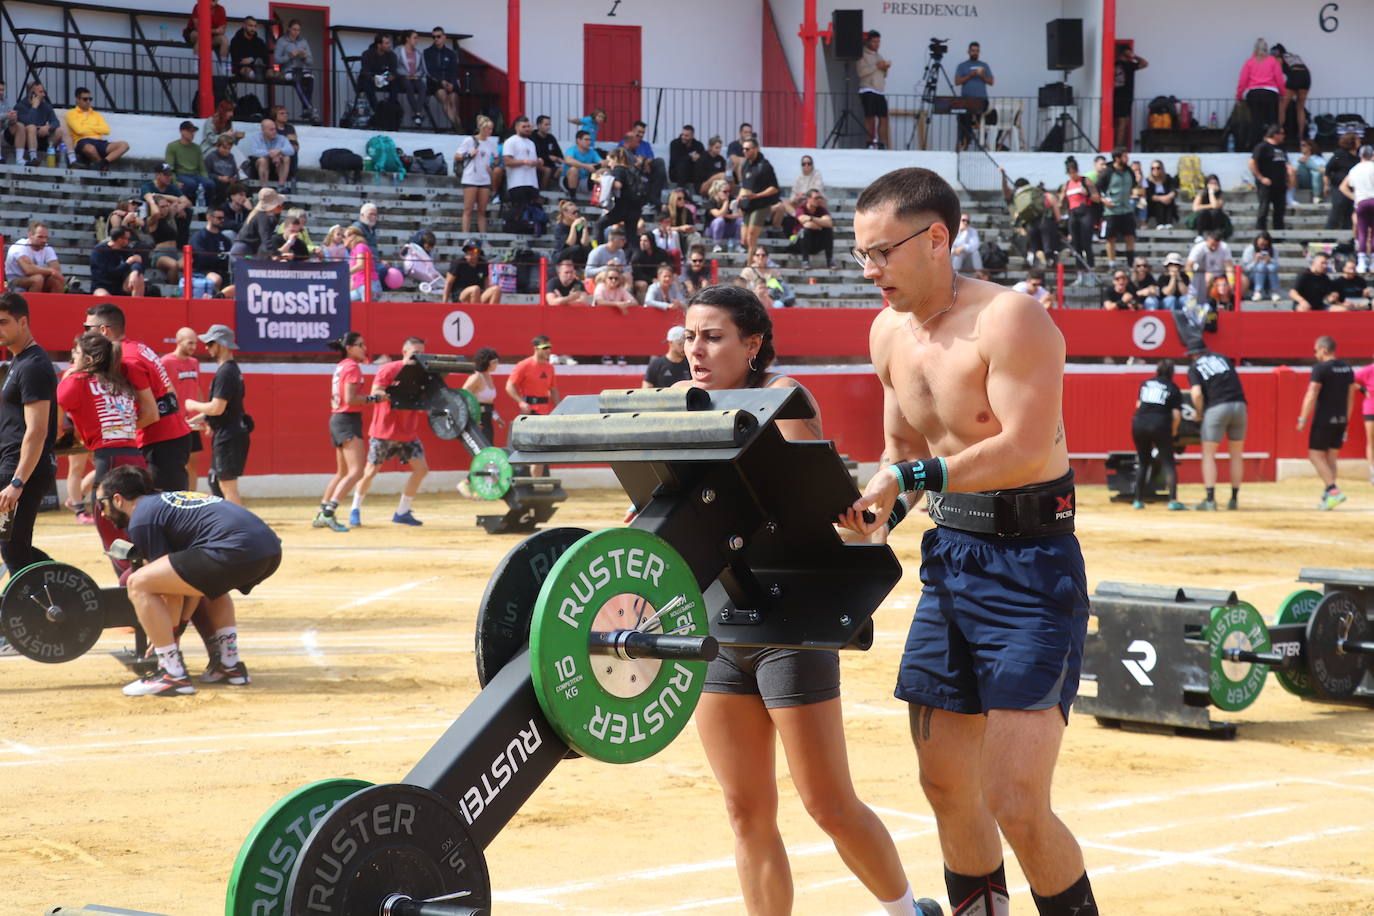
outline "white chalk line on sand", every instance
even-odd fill
[[[427,578],[375,591],[366,595],[359,596],[339,606],[338,610],[345,610],[366,605],[376,601],[394,597],[410,590],[438,580],[443,577],[437,576],[432,576]]]

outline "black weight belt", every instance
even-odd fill
[[[542,404],[551,402],[549,397],[538,397],[532,396],[523,398],[524,401],[529,404]]]
[[[1056,480],[1013,489],[973,493],[927,493],[928,509],[931,519],[941,527],[1005,539],[1030,538],[1073,533],[1076,508],[1073,474],[1072,470]]]

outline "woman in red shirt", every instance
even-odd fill
[[[93,493],[110,469],[126,464],[147,465],[135,441],[139,420],[134,388],[122,374],[114,343],[99,333],[85,333],[76,339],[73,367],[59,383],[57,394],[60,425],[62,416],[70,417],[77,434],[94,456]],[[100,511],[93,511],[98,534],[105,548],[122,533]]]
[[[1094,229],[1093,202],[1101,199],[1096,186],[1080,177],[1077,160],[1070,155],[1065,161],[1066,180],[1059,193],[1060,200],[1065,202],[1068,212],[1068,226],[1071,245],[1091,272],[1094,265],[1093,242]]]
[[[365,404],[381,400],[386,395],[366,395],[362,393],[364,381],[360,365],[367,357],[365,342],[360,332],[351,331],[342,337],[329,343],[329,347],[345,356],[336,366],[331,381],[331,398],[330,437],[336,453],[336,470],[325,488],[319,511],[312,524],[315,528],[328,528],[335,531],[349,531],[348,526],[339,522],[335,515],[338,504],[355,486],[363,474],[366,455],[366,441],[363,437],[362,412]]]

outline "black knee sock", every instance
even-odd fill
[[[1097,916],[1099,911],[1096,905],[1089,879],[1085,872],[1072,886],[1056,895],[1044,897],[1031,891],[1038,912],[1042,916]]]
[[[952,909],[952,916],[1009,916],[1009,899],[1007,891],[1004,865],[1000,865],[990,874],[974,877],[952,872],[947,866],[944,870],[945,882]]]
[[[1210,501],[1215,501],[1215,487],[1206,487],[1206,499]]]

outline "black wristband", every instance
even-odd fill
[[[896,476],[903,492],[924,491],[942,492],[948,484],[947,467],[943,458],[933,458],[907,462],[898,462],[890,466]]]
[[[909,507],[905,498],[905,494],[899,494],[888,520],[886,526],[889,532],[896,528],[905,518],[909,512]]]

